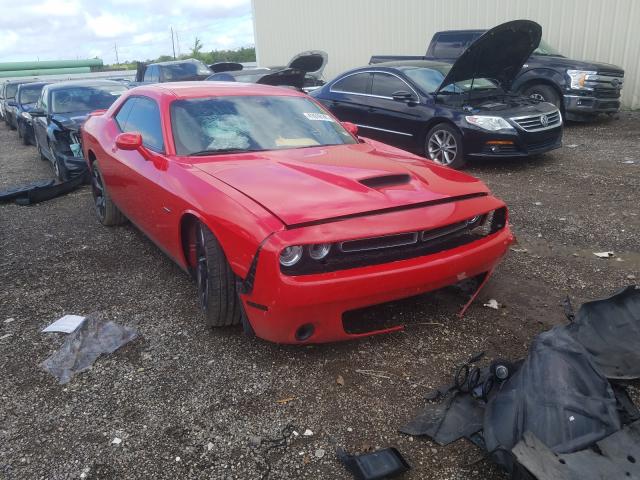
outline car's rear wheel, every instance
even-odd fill
[[[426,137],[425,148],[425,155],[437,163],[456,169],[462,168],[465,164],[464,152],[461,135],[453,126],[445,123],[441,123],[432,128],[428,133]]]
[[[91,181],[95,210],[98,218],[101,223],[106,226],[120,225],[126,222],[126,218],[110,198],[108,193],[101,173],[97,161],[94,161],[92,167],[92,174]]]
[[[542,84],[537,84],[526,88],[523,92],[524,95],[539,101],[543,102],[547,102],[551,103],[560,109],[561,103],[560,96],[556,90],[552,87],[548,85]]]
[[[207,324],[212,327],[219,327],[240,324],[241,320],[241,305],[236,289],[236,277],[231,269],[219,243],[215,237],[205,225],[199,223],[196,227],[196,263],[194,267],[198,291],[198,297],[200,305],[204,310]]]

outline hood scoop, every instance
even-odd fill
[[[410,175],[406,174],[390,174],[392,175],[387,175],[371,177],[359,180],[359,184],[360,183],[370,188],[377,189],[384,188],[392,186],[404,185],[409,183],[411,179]]]

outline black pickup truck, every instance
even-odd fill
[[[591,119],[602,113],[612,114],[620,110],[620,95],[624,80],[624,69],[614,65],[570,59],[561,54],[543,40],[524,65],[509,87],[511,91],[523,94],[542,101],[553,103],[561,109],[566,120],[583,121]],[[371,57],[369,64],[400,60],[435,60],[452,62],[470,45],[487,30],[449,30],[435,33],[429,45],[425,56],[402,56],[376,55]]]

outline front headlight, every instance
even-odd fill
[[[491,131],[506,130],[515,130],[504,118],[500,117],[492,116],[474,115],[472,116],[465,116],[466,121],[470,124],[481,128],[487,130]]]
[[[303,250],[302,246],[295,245],[293,246],[289,246],[285,248],[280,252],[280,256],[279,260],[282,266],[286,267],[290,267],[298,263],[302,257]]]
[[[27,112],[21,112],[21,117],[25,119],[30,120],[31,118],[30,114]]]
[[[567,70],[567,74],[570,78],[570,88],[578,90],[593,90],[593,88],[586,85],[586,81],[588,80],[588,76],[597,74],[597,72],[593,71],[571,70]]]

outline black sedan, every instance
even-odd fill
[[[18,134],[24,144],[28,145],[35,142],[33,132],[32,118],[29,112],[35,108],[36,103],[40,97],[43,87],[48,84],[45,82],[34,82],[30,83],[21,84],[18,88],[13,106]]]
[[[510,28],[499,31],[497,27],[479,38],[453,64],[425,61],[401,61],[376,64],[346,72],[311,94],[332,111],[340,120],[356,123],[364,135],[409,150],[416,150],[437,162],[455,168],[461,168],[469,157],[509,157],[539,154],[560,147],[562,137],[562,119],[560,111],[554,105],[507,92],[507,86],[540,41],[541,28],[533,22],[511,22]]]
[[[45,85],[35,108],[29,112],[33,120],[34,137],[41,159],[50,161],[57,178],[63,181],[86,173],[86,166],[80,142],[80,128],[91,112],[108,108],[128,88],[123,83],[109,80],[78,80]]]

